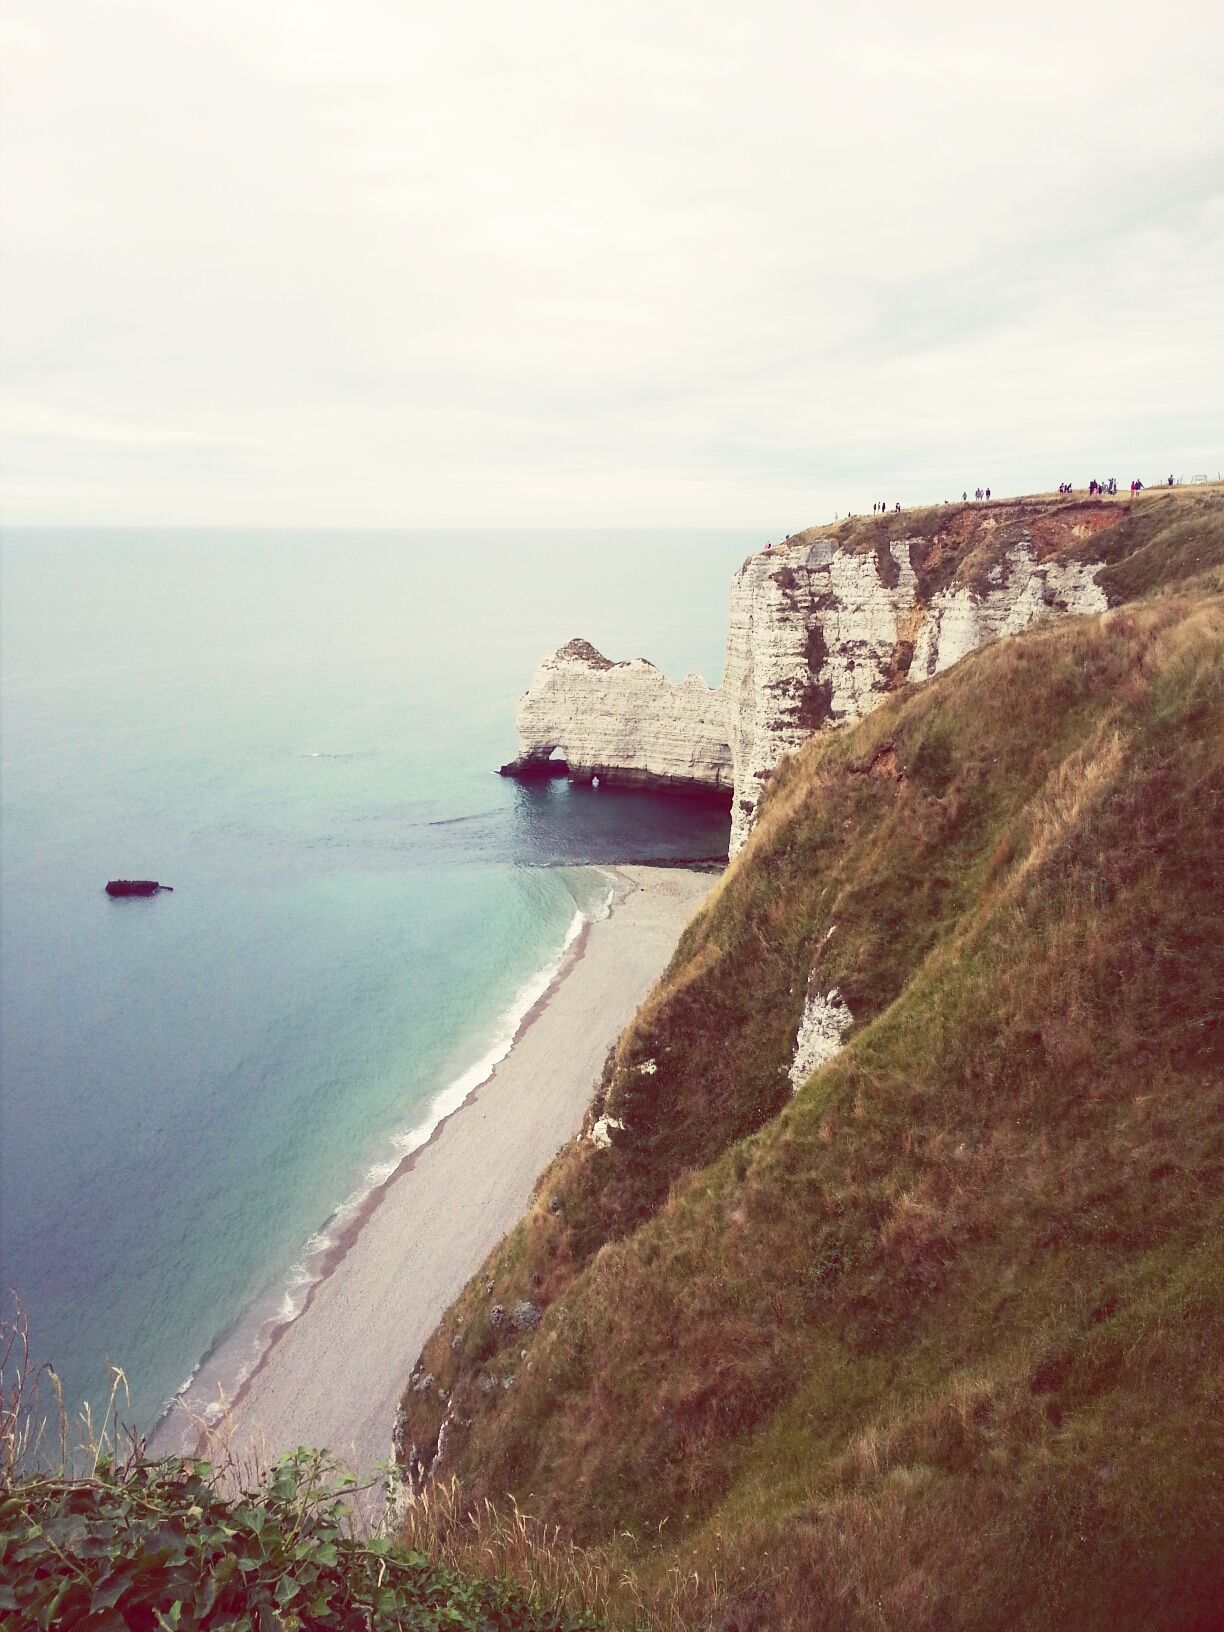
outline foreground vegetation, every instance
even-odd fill
[[[0,1623],[50,1628],[211,1629],[292,1632],[297,1628],[483,1632],[558,1632],[595,1623],[547,1609],[518,1584],[465,1577],[383,1538],[359,1539],[347,1530],[348,1504],[317,1453],[303,1452],[280,1463],[263,1487],[229,1500],[219,1495],[210,1463],[185,1461],[137,1462],[120,1470],[103,1462],[89,1479],[34,1477],[0,1494]]]
[[[404,1440],[428,1466],[445,1421],[441,1474],[459,1481],[433,1547],[460,1560],[496,1531],[506,1493],[566,1539],[609,1582],[626,1573],[655,1624],[734,1628],[1214,1627],[1224,1595],[1224,1014],[1224,577],[1220,502],[1202,511],[1131,507],[1109,567],[1130,602],[1101,618],[1054,623],[985,649],[923,687],[904,689],[855,729],[815,739],[776,774],[758,828],[610,1060],[595,1112],[623,1124],[607,1149],[578,1140],[546,1174],[531,1212],[451,1310],[421,1359],[434,1384],[405,1393]],[[846,1048],[793,1096],[787,1074],[805,994],[837,987],[856,1021]],[[542,1314],[537,1326],[507,1318],[524,1301]],[[700,1583],[679,1611],[676,1583]]]
[[[116,1429],[113,1411],[122,1377],[115,1371],[110,1410],[96,1433],[86,1413],[82,1441],[70,1450],[68,1424],[60,1402],[58,1450],[48,1471],[37,1385],[56,1382],[48,1367],[32,1373],[21,1315],[0,1327],[0,1628],[83,1628],[91,1632],[353,1632],[594,1632],[597,1623],[586,1614],[566,1612],[537,1588],[481,1570],[459,1572],[359,1523],[354,1481],[322,1453],[302,1449],[262,1474],[237,1462],[220,1443],[218,1461],[178,1457],[150,1460],[141,1441]]]

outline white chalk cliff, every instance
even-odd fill
[[[574,639],[540,664],[518,706],[519,759],[505,770],[520,775],[542,772],[553,755],[566,761],[571,779],[589,780],[597,776],[608,783],[730,792],[732,774],[723,695],[695,674],[676,684],[645,659],[613,663],[584,640]]]
[[[856,721],[899,685],[936,675],[988,640],[1017,633],[1051,612],[1082,614],[1106,610],[1107,598],[1095,579],[1101,563],[1083,559],[1080,543],[1114,522],[1117,514],[1079,504],[1022,503],[942,510],[913,536],[887,537],[900,529],[891,517],[803,535],[749,558],[732,582],[725,687],[715,691],[695,675],[676,685],[644,659],[614,664],[583,640],[572,641],[541,664],[518,707],[519,758],[506,772],[539,775],[554,752],[565,758],[571,776],[661,786],[733,790],[730,850],[733,857],[748,836],[765,783],[781,758],[817,731]]]
[[[735,854],[748,836],[764,784],[783,755],[794,750],[814,732],[861,718],[903,681],[925,679],[945,669],[988,640],[1019,632],[1035,619],[1053,612],[1084,613],[1104,611],[1108,601],[1095,581],[1095,566],[1077,560],[1037,559],[1031,540],[1021,536],[1000,553],[980,582],[953,582],[932,590],[924,585],[920,571],[933,552],[929,538],[886,540],[873,552],[850,551],[827,536],[751,556],[733,581],[725,684],[734,774],[731,855]]]

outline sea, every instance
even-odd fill
[[[369,1193],[493,1069],[584,923],[607,909],[610,863],[725,853],[727,813],[703,801],[549,781],[525,786],[494,773],[515,751],[514,706],[540,657],[579,634],[613,658],[647,656],[671,677],[722,678],[729,578],[759,538],[745,531],[387,532],[4,529],[0,541],[0,1295],[25,1309],[33,1358],[53,1364],[72,1412],[105,1404],[110,1366],[122,1368],[122,1419],[148,1435],[177,1398],[205,1412],[256,1363],[271,1323],[299,1312],[329,1247]],[[111,877],[158,878],[174,890],[149,899],[110,900],[103,887]]]

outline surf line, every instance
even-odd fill
[[[188,1406],[184,1395],[207,1369],[210,1360],[243,1324],[241,1315],[225,1327],[158,1419],[151,1437],[156,1438],[178,1406],[213,1429],[237,1412],[285,1334],[308,1312],[318,1291],[342,1263],[394,1184],[411,1173],[423,1153],[440,1137],[448,1122],[494,1082],[498,1067],[542,1013],[585,954],[594,925],[605,920],[633,887],[611,868],[596,869],[610,881],[606,897],[592,913],[577,907],[558,952],[522,988],[502,1016],[510,1028],[475,1063],[435,1096],[424,1119],[394,1141],[404,1150],[396,1161],[371,1167],[372,1183],[341,1204],[311,1240],[317,1244],[291,1270],[278,1313],[261,1321],[250,1349],[254,1363],[234,1368],[231,1394],[220,1377],[214,1380],[216,1395],[199,1410]],[[299,1304],[294,1295],[305,1289]]]

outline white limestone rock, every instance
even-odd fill
[[[794,1055],[788,1075],[793,1089],[796,1093],[814,1072],[842,1049],[845,1036],[854,1023],[851,1011],[837,989],[833,988],[826,993],[809,991],[797,1034]]]
[[[733,580],[725,678],[729,732],[735,774],[731,842],[733,856],[746,839],[763,786],[780,759],[819,729],[856,719],[874,707],[887,691],[903,625],[916,603],[916,580],[905,543],[894,543],[884,557],[845,551],[833,540],[819,540],[810,546],[752,556]]]
[[[597,776],[602,782],[664,787],[697,787],[730,792],[732,772],[723,694],[692,674],[680,683],[670,682],[654,665],[642,659],[612,663],[585,640],[574,639],[541,663],[518,706],[519,759],[508,770],[521,774],[557,755],[568,762],[570,775],[583,781]]]
[[[1057,612],[1081,615],[1106,611],[1107,597],[1094,579],[1099,568],[1082,562],[1053,559],[1038,563],[1028,543],[1022,543],[1008,553],[994,573],[985,595],[977,595],[969,587],[952,587],[931,597],[915,642],[907,678],[920,681],[944,670],[987,641],[1020,632],[1036,619]]]
[[[748,837],[764,785],[780,759],[816,732],[862,718],[902,681],[928,679],[991,639],[1020,632],[1034,620],[1052,613],[1095,614],[1108,606],[1093,564],[1056,558],[1038,561],[1030,541],[1023,537],[1001,556],[984,591],[957,581],[923,599],[913,563],[920,559],[926,540],[893,540],[877,553],[848,551],[829,538],[751,556],[733,580],[725,684],[734,781],[730,851],[733,857]]]
[[[574,779],[733,792],[730,852],[734,856],[748,837],[764,785],[781,759],[816,732],[860,719],[898,685],[938,674],[987,641],[1020,632],[1034,620],[1056,612],[1080,614],[1104,611],[1108,601],[1095,579],[1100,566],[1034,549],[1029,519],[1006,518],[1013,531],[983,585],[980,575],[999,521],[993,514],[970,513],[968,532],[960,511],[944,536],[881,540],[875,549],[854,550],[831,537],[800,538],[749,558],[732,582],[725,688],[714,690],[694,675],[675,685],[646,660],[612,663],[584,640],[574,640],[541,663],[518,707],[520,758],[504,770],[514,774],[546,774],[550,756],[561,755]],[[957,574],[936,590],[923,567],[943,550],[955,551]],[[1078,541],[1084,527],[1073,519],[1065,535]]]
[[[625,1125],[622,1121],[611,1117],[605,1116],[600,1118],[593,1124],[589,1135],[590,1141],[598,1148],[606,1149],[612,1147],[612,1132],[623,1131]]]

